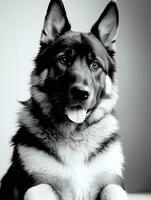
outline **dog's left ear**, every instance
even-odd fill
[[[41,44],[46,44],[53,41],[59,36],[70,30],[71,27],[69,22],[68,21],[65,9],[63,4],[61,0],[51,0],[49,4],[45,18],[45,19],[41,36],[41,41],[40,39]]]
[[[117,36],[119,21],[119,14],[117,6],[115,1],[112,0],[106,7],[105,9],[95,24],[93,25],[91,29],[91,33],[92,33],[99,39],[100,39],[104,46],[110,51],[116,52],[115,51],[116,49],[115,44]]]

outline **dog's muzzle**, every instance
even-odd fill
[[[81,123],[85,120],[88,115],[88,110],[87,106],[89,99],[90,95],[90,91],[89,87],[81,84],[75,84],[74,86],[73,84],[69,90],[69,100],[71,105],[70,105],[67,107],[65,112],[68,117],[70,120],[71,121],[75,123]]]

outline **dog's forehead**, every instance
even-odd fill
[[[58,44],[59,42],[62,47],[61,48],[62,51],[67,48],[71,48],[71,49],[75,50],[76,54],[82,54],[86,55],[87,53],[92,52],[97,56],[104,60],[106,60],[108,56],[107,52],[105,48],[101,42],[94,36],[92,35],[94,34],[88,33],[89,34],[85,33],[73,32],[69,32],[67,33],[61,37],[59,39]]]

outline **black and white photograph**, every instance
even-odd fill
[[[151,0],[132,0],[29,0],[25,1],[21,0],[8,1],[0,0],[0,91],[1,95],[0,100],[0,200],[151,200],[151,104],[151,37]]]

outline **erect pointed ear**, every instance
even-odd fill
[[[70,30],[71,27],[68,21],[65,9],[63,4],[61,0],[51,0],[49,4],[45,18],[45,19],[41,36],[41,41],[40,39],[41,44],[46,44],[54,40],[60,35]]]
[[[98,38],[99,38],[104,45],[106,47],[111,51],[115,51],[116,49],[115,44],[117,36],[119,21],[119,14],[117,6],[115,1],[112,0],[106,7],[105,9],[97,21],[92,27],[91,29],[91,33],[92,33]]]

